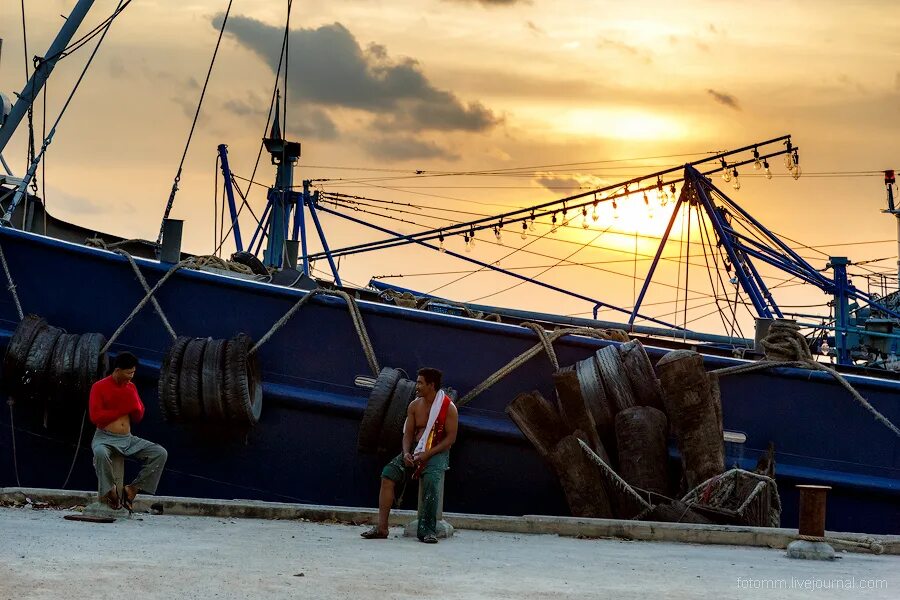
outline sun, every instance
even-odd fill
[[[560,132],[569,135],[636,141],[663,140],[671,140],[683,138],[687,133],[686,127],[674,118],[640,109],[616,108],[598,108],[596,109],[576,109],[564,112],[557,121]]]

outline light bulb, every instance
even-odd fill
[[[721,159],[722,174],[721,175],[722,178],[726,183],[731,181],[731,172],[727,164],[724,159]]]
[[[589,228],[589,223],[587,213],[587,208],[586,206],[582,208],[582,228],[587,229]]]
[[[502,240],[501,231],[499,227],[495,225],[494,229],[495,239],[499,242]]]
[[[475,237],[475,232],[473,229],[470,233],[469,238],[469,242],[470,246],[474,248],[476,242]]]
[[[668,202],[668,198],[665,191],[661,187],[657,192],[657,199],[660,207],[665,207]]]
[[[738,191],[741,187],[741,183],[739,178],[739,174],[736,168],[734,168],[733,171],[733,188]]]
[[[614,219],[618,219],[619,215],[617,211],[617,203],[615,199],[612,201],[612,205],[614,213],[613,215]]]
[[[798,180],[802,174],[802,170],[799,164],[794,164],[793,168],[791,170],[792,177],[796,180]]]
[[[754,157],[754,167],[753,165],[754,170],[758,171],[762,168],[762,164],[758,150],[754,149],[753,153]]]
[[[785,155],[785,165],[788,170],[792,169],[794,165],[794,162],[793,157],[791,153],[789,153]]]
[[[445,250],[444,243],[444,239],[443,235],[439,235],[439,251],[444,254]]]
[[[533,232],[534,230],[535,232],[535,218],[533,214],[532,214],[529,225],[529,230]]]
[[[649,200],[646,191],[644,191],[643,194],[643,200],[646,206],[649,206]]]
[[[522,240],[526,240],[527,238],[528,225],[524,220],[522,223],[522,231],[520,235],[520,236]]]
[[[563,216],[563,220],[562,225],[564,226],[568,226],[570,221],[569,217],[567,215],[565,210],[564,209]]]
[[[468,235],[464,235],[465,249],[466,253],[471,252],[471,246],[472,248],[471,240]]]
[[[765,174],[766,178],[771,180],[772,178],[772,174],[771,170],[767,161],[764,161],[763,165],[765,170]]]
[[[676,188],[674,183],[671,183],[669,188],[670,196],[670,200],[674,203],[677,199],[676,192]]]
[[[598,207],[596,201],[594,202],[592,209],[592,215],[591,217],[594,222],[597,222],[599,218],[599,214]]]
[[[556,232],[557,226],[557,217],[556,213],[553,213],[551,221],[551,228],[550,233],[552,234]]]

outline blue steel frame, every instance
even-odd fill
[[[232,228],[237,252],[243,252],[243,246],[234,194],[232,177],[228,161],[227,145],[223,144],[219,144],[218,149],[221,161],[221,168],[224,180],[224,184],[228,201]]]
[[[662,254],[675,220],[684,203],[695,203],[705,211],[717,238],[735,269],[735,274],[741,287],[749,297],[759,318],[783,317],[782,313],[751,258],[756,258],[819,288],[835,298],[835,312],[836,348],[838,363],[846,365],[852,363],[847,337],[851,329],[849,321],[849,299],[853,298],[895,318],[900,318],[899,314],[874,301],[872,297],[857,290],[848,280],[846,268],[850,261],[843,257],[831,257],[829,265],[835,274],[832,280],[825,277],[778,237],[712,184],[708,178],[690,165],[685,165],[685,183],[629,319],[629,326],[633,323]],[[766,240],[754,239],[735,230],[727,220],[728,209],[738,213],[756,227]],[[722,206],[716,207],[710,192],[715,192],[722,202]]]

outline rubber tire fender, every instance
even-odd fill
[[[224,379],[226,404],[232,421],[252,425],[258,423],[262,410],[262,386],[260,370],[256,354],[250,355],[249,351],[252,346],[251,338],[245,334],[240,334],[227,342],[226,346]]]
[[[23,388],[27,388],[26,393],[33,398],[44,397],[51,381],[50,366],[55,347],[64,330],[55,327],[47,326],[40,331],[32,344],[25,361],[25,369],[23,373]]]
[[[227,340],[210,340],[204,349],[201,378],[201,395],[205,414],[211,421],[228,421],[228,416],[223,396],[224,392],[224,359]]]
[[[383,423],[379,438],[379,451],[388,453],[399,452],[401,447],[404,423],[409,405],[415,397],[415,382],[407,379],[399,380],[395,389]]]
[[[159,404],[164,419],[169,422],[178,422],[181,417],[181,412],[178,395],[179,374],[183,355],[188,343],[193,339],[189,337],[179,336],[173,343],[163,358],[158,387]]]
[[[401,377],[401,370],[385,367],[381,371],[370,393],[365,411],[360,424],[358,438],[358,452],[371,453],[377,450],[382,425],[395,388]]]
[[[269,275],[269,272],[263,263],[259,259],[257,256],[249,252],[244,251],[240,252],[235,252],[231,257],[231,261],[248,266],[255,275]]]
[[[71,385],[68,368],[68,362],[74,354],[74,348],[80,335],[76,334],[62,334],[56,344],[50,363],[50,382],[47,390],[54,410],[65,410],[65,400],[71,391]]]
[[[33,314],[29,314],[19,323],[7,346],[3,362],[3,387],[9,394],[14,395],[18,392],[21,379],[24,373],[25,363],[31,346],[40,331],[47,327],[47,322],[42,318]]]
[[[209,340],[208,338],[195,338],[189,341],[184,352],[179,371],[179,398],[182,418],[186,421],[200,420],[204,415],[201,391],[201,371],[204,351]]]
[[[96,333],[82,334],[81,339],[84,343],[82,358],[82,362],[76,364],[79,382],[84,402],[82,406],[87,408],[91,389],[94,383],[103,378],[108,370],[108,357],[102,350],[106,343],[106,338],[102,334]]]
[[[612,408],[616,412],[635,405],[634,397],[618,351],[615,345],[609,345],[597,351],[595,355],[598,368],[602,378],[607,397],[612,400]]]

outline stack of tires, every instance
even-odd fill
[[[252,340],[244,333],[229,340],[220,340],[209,338],[178,337],[165,355],[162,365],[159,383],[159,396],[162,413],[166,421],[188,423],[229,423],[246,426],[253,426],[259,421],[262,408],[262,387],[261,372],[255,354],[251,355]]]
[[[99,333],[69,334],[62,329],[51,326],[40,316],[29,314],[21,321],[10,340],[3,361],[3,388],[9,396],[31,407],[37,407],[46,415],[62,416],[72,414],[80,417],[87,405],[92,384],[104,377],[108,369],[108,358],[102,351],[107,339]]]

